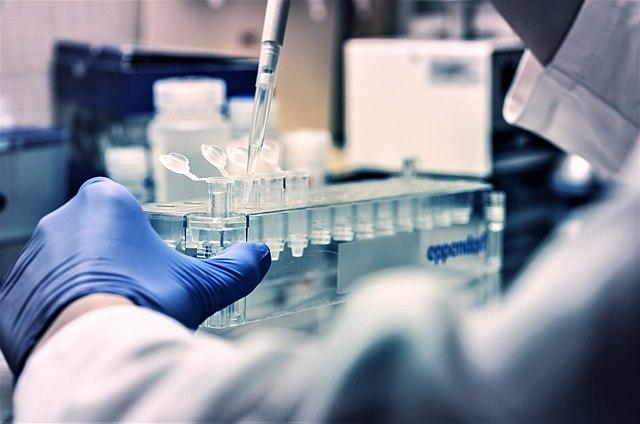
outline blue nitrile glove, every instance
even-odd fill
[[[193,330],[210,315],[251,292],[262,279],[270,267],[269,249],[263,244],[241,243],[232,246],[211,260],[199,260],[182,254],[167,246],[153,230],[134,197],[123,187],[105,178],[94,178],[83,185],[76,196],[66,204],[41,220],[28,244],[19,257],[0,288],[0,347],[15,375],[19,375],[31,350],[59,312],[75,300],[87,295],[102,293],[121,295],[138,305],[162,312]]]

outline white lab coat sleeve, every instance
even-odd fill
[[[503,107],[503,115],[507,121],[536,133],[571,153],[577,154],[588,160],[601,175],[616,176],[638,142],[640,131],[640,2],[628,0],[585,0],[568,34],[551,62],[544,68],[529,51],[525,52]]]
[[[623,380],[637,370],[640,302],[639,277],[638,194],[597,207],[556,236],[501,306],[483,313],[462,314],[438,286],[443,283],[422,273],[389,273],[352,297],[327,335],[309,340],[298,339],[290,333],[253,334],[232,342],[213,337],[195,337],[177,323],[160,314],[140,308],[117,306],[85,314],[62,329],[30,357],[15,390],[15,415],[18,422],[74,422],[315,421],[420,421],[546,419],[562,419],[578,422],[591,420],[618,421],[612,411],[624,414],[638,401]],[[620,402],[627,408],[611,408],[612,403]]]
[[[0,423],[4,424],[12,422],[13,412],[12,402],[13,384],[13,377],[9,368],[1,352],[0,353]]]
[[[300,344],[292,333],[253,335],[232,343],[218,338],[193,336],[179,324],[160,314],[137,307],[117,306],[95,311],[77,319],[59,331],[29,359],[18,382],[15,395],[15,419],[20,422],[108,422],[125,421],[146,422],[313,421],[338,418],[373,419],[378,413],[398,418],[425,415],[423,400],[432,397],[428,417],[450,418],[454,411],[449,403],[439,404],[439,390],[444,388],[459,395],[468,410],[472,409],[471,392],[459,388],[474,386],[470,378],[464,384],[448,375],[448,364],[459,362],[453,314],[450,304],[420,281],[399,281],[365,291],[355,298],[338,326],[328,337]],[[439,363],[444,357],[447,363],[444,367]],[[409,296],[402,300],[397,293]],[[431,382],[425,385],[426,374]]]
[[[622,198],[609,200],[566,222],[523,272],[497,312],[482,311],[465,322],[463,339],[471,367],[477,374],[486,378],[487,384],[512,417],[527,419],[531,417],[573,422],[626,422],[631,417],[640,418],[640,406],[637,401],[640,390],[635,376],[640,375],[640,216],[640,194],[634,187]]]
[[[277,380],[282,362],[290,355],[274,343],[264,342],[231,343],[220,338],[195,336],[181,325],[168,317],[146,309],[129,306],[114,306],[89,313],[66,326],[57,333],[30,358],[16,388],[15,402],[16,420],[23,422],[112,422],[121,421],[158,422],[226,421],[251,418],[250,414],[258,412],[261,395],[268,392]],[[295,342],[289,338],[290,346]]]

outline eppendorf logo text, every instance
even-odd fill
[[[453,241],[453,242],[434,245],[430,245],[426,251],[426,260],[435,264],[445,264],[449,258],[461,256],[476,255],[481,252],[486,250],[487,246],[487,234],[486,232],[477,237],[470,234],[466,240]]]

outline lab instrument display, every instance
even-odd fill
[[[152,226],[168,245],[185,254],[203,259],[212,257],[231,244],[243,241],[260,241],[269,245],[273,263],[264,280],[250,295],[215,314],[204,323],[204,327],[221,328],[341,303],[363,277],[395,267],[416,267],[433,276],[433,282],[458,294],[460,300],[471,306],[485,304],[497,296],[502,258],[502,234],[504,219],[504,197],[485,183],[465,180],[442,180],[407,176],[383,180],[345,184],[309,189],[309,174],[302,172],[274,172],[247,176],[205,178],[202,183],[208,187],[208,198],[185,202],[144,204],[143,208]]]

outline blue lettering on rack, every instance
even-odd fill
[[[449,258],[461,256],[477,255],[479,253],[486,250],[487,246],[487,234],[486,232],[477,237],[470,234],[466,240],[455,241],[448,243],[427,246],[426,255],[426,260],[435,264],[445,264]]]

